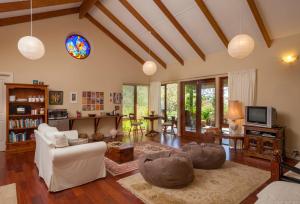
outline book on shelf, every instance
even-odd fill
[[[31,128],[38,127],[39,124],[43,123],[43,119],[42,118],[36,119],[32,119],[26,118],[28,119],[21,119],[13,120],[9,120],[9,129],[27,128]]]

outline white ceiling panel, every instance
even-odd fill
[[[33,9],[33,13],[40,13],[45,12],[58,10],[70,8],[79,7],[81,3],[79,2],[77,3],[72,3],[59,5],[53,6],[44,7],[36,8]],[[10,17],[26,15],[30,14],[30,9],[25,9],[27,10],[22,10],[6,12],[0,12],[0,18],[6,18]]]
[[[275,39],[276,38],[286,37],[290,35],[294,35],[300,33],[300,0],[261,0],[256,2],[257,6],[260,12],[268,30],[270,32],[271,38]]]
[[[179,55],[185,59],[193,58],[197,57],[197,55],[183,37],[165,16],[155,4],[153,1],[129,0],[131,1],[129,1],[132,5],[146,20],[161,36],[166,42],[176,50]]]

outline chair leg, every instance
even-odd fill
[[[140,129],[142,135],[143,137],[143,133],[141,125],[140,127],[139,125]]]
[[[128,134],[129,138],[130,136],[132,127],[131,126]]]

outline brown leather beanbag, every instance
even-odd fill
[[[226,159],[226,154],[223,146],[222,145],[207,143],[203,143],[199,144],[195,143],[190,143],[183,146],[182,150],[187,153],[190,157],[193,163],[194,168],[199,169],[214,169],[221,168],[223,165]]]
[[[143,156],[139,160],[139,169],[141,174],[146,181],[156,186],[173,189],[185,187],[192,182],[194,178],[193,165],[191,160],[186,153],[181,153],[169,152],[163,151],[165,152],[160,152],[152,154],[147,154]]]

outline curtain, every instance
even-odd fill
[[[250,70],[236,71],[228,73],[229,98],[229,100],[237,100],[241,102],[243,107],[248,106],[255,105],[256,85],[256,72],[255,68]],[[243,127],[244,121],[242,120],[237,120],[239,121],[235,121],[239,124],[239,129],[242,134],[243,131]],[[237,144],[237,148],[241,149],[241,144]],[[232,146],[232,140],[229,145]],[[243,110],[244,112],[244,107]]]
[[[155,112],[155,115],[161,115],[161,82],[155,81],[151,82],[150,81],[149,99],[149,112],[150,114],[152,110],[153,111]],[[156,131],[160,131],[161,127],[160,120],[154,122],[154,127]]]
[[[250,69],[252,70],[247,70],[231,72],[228,75],[229,95],[229,100],[237,100],[241,102],[243,106],[245,106],[254,105],[255,101],[255,96],[256,76],[256,70],[254,69]]]

